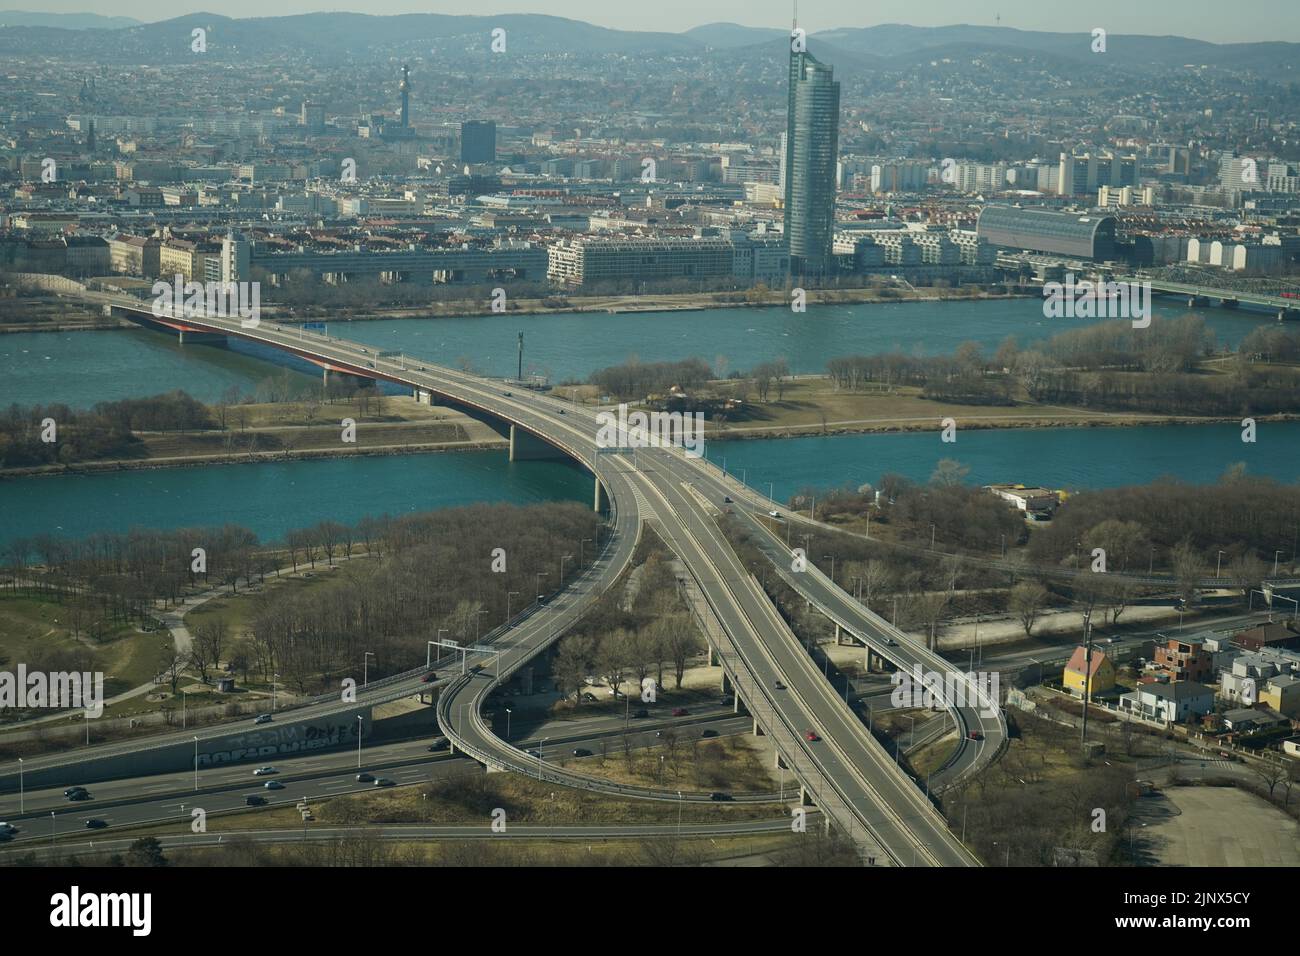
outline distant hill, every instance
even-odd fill
[[[1123,66],[1132,69],[1161,69],[1195,65],[1240,69],[1300,71],[1300,44],[1281,42],[1218,44],[1181,37],[1108,34],[1105,54],[1092,53],[1090,32],[1056,33],[1017,30],[1012,28],[963,25],[928,27],[889,24],[871,27],[834,29],[816,33],[817,39],[857,53],[907,60],[942,57],[950,51],[965,56],[982,51],[1018,51],[1070,61]]]
[[[142,22],[129,17],[113,16],[109,17],[87,13],[63,14],[23,11],[0,11],[0,26],[24,26],[53,27],[72,30],[97,29],[116,29],[140,24]]]
[[[507,51],[526,54],[707,55],[764,59],[785,53],[788,30],[716,22],[679,33],[617,30],[554,16],[523,14],[476,16],[425,14],[378,16],[356,13],[316,13],[288,16],[233,19],[213,13],[200,12],[154,23],[81,14],[0,13],[0,52],[80,55],[92,60],[114,57],[143,63],[188,58],[192,28],[207,28],[208,54],[217,59],[255,55],[360,56],[381,54],[396,57],[430,53],[446,57],[485,56],[493,29],[506,29]],[[1051,33],[972,25],[925,27],[890,24],[871,27],[824,30],[810,36],[810,49],[825,60],[852,70],[908,66],[929,59],[976,57],[987,52],[1050,58],[1057,62],[1136,71],[1175,69],[1190,65],[1279,74],[1293,79],[1300,70],[1300,44],[1278,42],[1219,44],[1173,36],[1108,35],[1105,55],[1092,53],[1090,33]],[[100,39],[111,28],[112,40]]]
[[[780,38],[788,37],[789,31],[779,29],[750,27],[732,23],[711,23],[685,31],[684,35],[698,41],[705,46],[720,49],[750,46]]]

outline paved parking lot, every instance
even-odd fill
[[[1300,866],[1300,824],[1256,795],[1230,787],[1180,787],[1165,789],[1159,796],[1144,798],[1135,817],[1138,823],[1134,833],[1141,851],[1142,862],[1147,865],[1197,867]]]

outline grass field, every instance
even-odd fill
[[[167,638],[165,634],[140,632],[131,625],[120,624],[106,627],[101,640],[92,640],[87,633],[89,623],[97,614],[97,607],[83,610],[80,639],[74,638],[72,622],[73,610],[69,603],[59,603],[47,597],[8,593],[0,594],[0,665],[11,670],[23,662],[29,669],[97,671],[105,675],[104,694],[110,696],[149,681],[157,671],[160,661],[160,642]]]

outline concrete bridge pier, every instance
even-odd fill
[[[721,693],[726,694],[733,690],[731,683],[725,671],[722,671],[720,682]]]
[[[714,646],[711,643],[708,647],[708,667],[720,666],[720,660]]]
[[[434,405],[433,397],[433,393],[429,390],[417,387],[413,389],[413,397],[418,404],[430,406]]]
[[[799,806],[804,807],[813,806],[815,805],[808,793],[806,786],[801,783],[800,785],[799,800]]]
[[[509,461],[516,461],[558,459],[565,459],[564,454],[559,449],[522,428],[511,423],[509,433]]]
[[[608,502],[606,493],[602,483],[599,479],[596,479],[594,486],[593,509],[598,513],[607,510]]]
[[[753,718],[752,723],[752,732],[755,737],[761,736],[765,736],[765,735],[758,723],[757,718]]]

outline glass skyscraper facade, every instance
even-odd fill
[[[840,86],[833,78],[833,70],[808,53],[791,51],[789,63],[789,85],[785,160],[784,227],[789,246],[792,275],[825,275],[833,269],[833,242]]]

